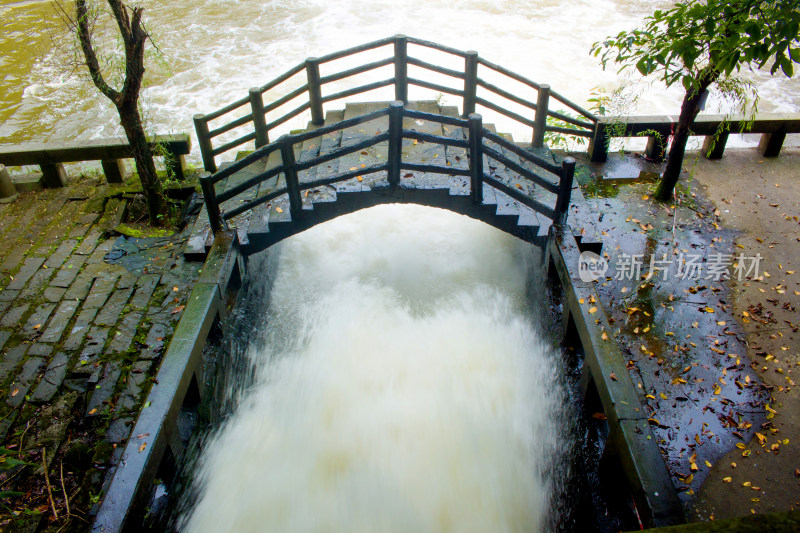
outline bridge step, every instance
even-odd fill
[[[551,221],[488,184],[483,184],[484,200],[482,205],[477,207],[465,200],[470,194],[469,178],[403,170],[398,187],[389,189],[385,173],[376,173],[334,184],[307,189],[301,192],[303,212],[301,220],[292,220],[287,195],[280,196],[232,219],[229,224],[237,229],[241,243],[245,249],[257,250],[321,222],[358,209],[389,201],[400,203],[412,202],[449,209],[476,217],[500,229],[542,246],[546,241]],[[362,141],[388,129],[388,116],[312,140],[295,147],[296,161],[304,161]],[[384,142],[364,150],[335,159],[323,165],[298,173],[301,185],[345,171],[373,164],[388,158],[388,143]],[[467,149],[405,139],[402,148],[404,161],[468,168]],[[555,195],[536,186],[512,170],[484,156],[484,170],[508,187],[517,188],[547,205],[555,205]],[[187,258],[201,259],[210,245],[207,214],[203,211],[197,222],[184,252]],[[460,139],[467,138],[465,129],[434,122],[405,118],[404,129]],[[325,118],[325,126],[387,107],[388,102],[348,103],[344,110],[329,111]],[[281,163],[280,152],[274,152],[269,158],[232,175],[216,187],[220,192]],[[229,200],[220,207],[225,210],[285,186],[283,173],[251,190],[248,196]],[[460,117],[456,106],[442,106],[434,101],[408,102],[407,108],[453,117]],[[520,163],[519,156],[496,145],[492,147],[516,163]],[[539,168],[537,173],[554,182],[558,178]],[[588,247],[592,245],[596,236],[584,235]],[[492,124],[484,124],[491,131],[496,131]],[[540,155],[555,161],[549,153]],[[513,142],[509,134],[500,135]],[[360,193],[374,191],[369,196]]]

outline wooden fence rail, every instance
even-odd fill
[[[588,148],[592,162],[604,162],[607,158],[609,142],[612,137],[648,137],[648,143],[644,154],[649,160],[661,161],[665,154],[666,143],[677,125],[677,118],[670,116],[636,116],[604,117],[600,116]],[[778,157],[787,133],[800,133],[800,113],[793,114],[758,114],[751,128],[743,133],[762,134],[758,149],[764,157]],[[727,121],[724,115],[699,115],[691,129],[691,135],[705,137],[702,152],[704,156],[710,159],[722,158],[730,132],[739,132],[739,124],[745,119],[741,117],[728,117],[729,130],[721,131],[720,126]]]
[[[4,146],[0,146],[0,164],[9,166],[38,165],[43,175],[45,187],[63,187],[66,183],[66,175],[63,164],[67,162],[100,161],[108,183],[122,183],[125,175],[123,159],[133,157],[132,149],[126,140],[118,138],[111,138],[83,142],[67,143],[58,142],[32,143]],[[157,135],[150,140],[150,145],[164,155],[168,171],[172,172],[176,179],[184,180],[185,156],[190,153],[191,145],[189,136],[185,134],[177,135]]]
[[[387,108],[303,133],[284,136],[214,174],[200,177],[211,227],[214,233],[222,231],[227,220],[285,194],[288,194],[291,218],[296,221],[303,218],[301,195],[303,191],[378,172],[386,172],[389,186],[398,186],[402,170],[470,177],[470,196],[475,204],[483,204],[483,184],[486,183],[559,224],[563,223],[568,209],[575,168],[575,160],[567,157],[560,166],[544,160],[501,137],[483,128],[481,115],[472,113],[467,120],[405,109],[403,101],[394,101]],[[388,131],[301,163],[295,161],[294,146],[305,141],[388,116],[390,121]],[[402,159],[402,139],[415,139],[438,144],[465,148],[469,150],[468,168],[406,162]],[[298,173],[385,141],[389,142],[386,162],[350,170],[318,180],[300,183]],[[484,156],[512,169],[525,179],[556,195],[555,205],[549,206],[498,180],[483,170]],[[220,194],[216,193],[215,184],[278,150],[281,155],[281,163]],[[463,128],[467,131],[467,139],[463,140],[403,129],[404,118],[437,122]],[[237,196],[282,173],[287,185],[221,213],[220,203]],[[520,158],[518,164],[502,153],[501,149],[509,150]],[[553,174],[556,180],[537,173],[537,170]],[[494,149],[486,143],[497,145],[500,149]]]
[[[211,113],[194,115],[194,122],[205,169],[210,172],[217,172],[216,156],[253,141],[257,149],[268,144],[271,130],[310,109],[312,124],[321,125],[324,121],[324,104],[385,87],[394,86],[395,100],[408,103],[408,89],[411,85],[462,98],[463,118],[475,112],[477,104],[532,128],[532,146],[543,147],[545,132],[553,131],[591,137],[595,129],[596,116],[551,90],[549,86],[535,83],[529,79],[479,57],[476,51],[465,52],[436,43],[402,35],[397,35],[316,58],[310,58],[263,86],[250,89],[248,96]],[[320,76],[320,66],[329,62],[389,46],[393,48],[391,57],[363,64],[337,73]],[[331,94],[324,94],[323,89],[327,84],[360,75],[393,64],[393,77],[353,87]],[[434,64],[409,55],[409,45],[432,49],[458,58],[464,62],[463,71]],[[536,101],[518,96],[479,77],[484,70],[520,83],[537,93]],[[264,94],[305,71],[305,84],[288,92],[273,102],[265,104]],[[457,80],[456,86],[444,85],[408,75],[409,65]],[[304,94],[307,100],[269,123],[264,116]],[[525,114],[517,113],[477,93],[479,89],[526,108]],[[578,119],[550,110],[551,98],[587,120]],[[222,144],[212,142],[217,137],[246,126],[250,129],[243,131],[239,129],[239,136]],[[575,128],[560,128],[546,124],[548,116],[570,123]],[[210,122],[226,118],[226,123],[212,126]]]

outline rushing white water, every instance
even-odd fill
[[[544,527],[555,483],[550,472],[560,452],[568,448],[560,420],[562,395],[555,356],[536,333],[524,295],[530,272],[529,246],[484,224],[451,213],[414,206],[388,205],[342,217],[283,242],[265,325],[252,332],[249,354],[258,370],[256,380],[231,418],[205,448],[196,477],[200,493],[196,507],[184,518],[182,530],[193,532],[320,531],[540,531]]]

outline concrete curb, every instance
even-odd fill
[[[593,284],[582,281],[576,273],[581,251],[577,242],[568,229],[552,226],[545,259],[549,275],[561,285],[564,295],[563,325],[566,337],[574,331],[577,338],[569,338],[571,342],[580,344],[585,357],[581,382],[583,397],[596,392],[609,423],[610,433],[603,455],[603,461],[612,461],[619,466],[633,492],[644,526],[655,527],[684,523],[685,519],[680,501],[649,425],[647,413],[643,410],[621,353],[613,337],[613,333]]]

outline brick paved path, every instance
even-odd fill
[[[86,530],[91,522],[91,511],[109,469],[118,459],[177,320],[202,263],[185,263],[180,254],[185,235],[164,238],[132,239],[110,233],[120,201],[104,197],[119,190],[90,178],[84,178],[69,187],[22,194],[12,204],[0,204],[0,438],[4,447],[0,461],[0,491],[16,491],[24,494],[5,500],[0,508],[0,528],[34,530],[44,519],[54,531],[66,523],[66,501],[62,484],[70,500],[70,522],[65,530]],[[48,464],[53,504],[50,500],[42,466],[43,453]],[[54,520],[53,505],[60,517]]]

